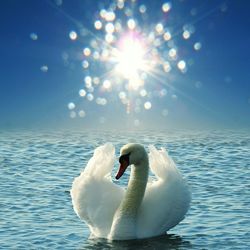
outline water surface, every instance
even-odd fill
[[[93,132],[89,133],[81,132],[27,132],[1,131],[0,136],[0,188],[1,192],[0,201],[0,249],[133,249],[250,249],[250,134],[246,132],[232,131],[194,132],[181,131],[129,133]],[[192,193],[192,200],[191,207],[184,221],[168,232],[168,235],[150,239],[141,240],[109,242],[103,239],[89,239],[89,231],[85,224],[80,221],[73,211],[69,192],[73,179],[78,175],[91,156],[95,148],[108,141],[116,146],[118,156],[119,148],[128,142],[135,141],[142,143],[146,146],[150,144],[167,149],[188,182]],[[127,185],[128,173],[116,183]]]

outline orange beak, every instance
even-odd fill
[[[119,158],[120,165],[119,170],[115,178],[118,179],[122,176],[129,165],[129,153],[128,155],[124,155]]]

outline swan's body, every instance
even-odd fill
[[[110,176],[115,160],[115,152],[114,147],[110,144],[105,144],[95,150],[94,156],[90,160],[87,166],[80,176],[76,178],[73,183],[71,193],[74,209],[78,216],[88,224],[93,237],[99,237],[117,240],[133,239],[151,237],[164,234],[168,230],[178,224],[184,217],[189,207],[190,199],[190,194],[186,184],[172,160],[163,149],[159,151],[153,146],[150,147],[149,159],[143,146],[136,144],[128,144],[121,149],[121,155],[120,160],[121,166],[116,178],[120,178],[123,173],[130,164],[132,164],[130,177],[127,190],[113,183]],[[150,184],[148,180],[149,164],[151,170],[158,179]]]

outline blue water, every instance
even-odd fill
[[[132,133],[88,132],[7,132],[1,131],[0,137],[0,249],[7,249],[149,249],[250,249],[250,133],[233,131],[195,132],[180,131]],[[116,242],[110,242],[100,239],[88,239],[89,231],[85,224],[79,220],[73,211],[69,192],[74,177],[78,176],[81,170],[92,155],[94,148],[109,140],[115,145],[118,153],[120,146],[134,140],[145,145],[154,144],[158,147],[166,147],[189,184],[193,197],[190,209],[184,221],[168,232],[168,235],[152,239]],[[126,184],[128,174],[119,181],[122,185]]]

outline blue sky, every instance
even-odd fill
[[[167,1],[137,1],[137,8],[142,5],[146,5],[148,17],[144,22],[137,17],[139,25],[148,30],[156,23],[163,21],[166,28],[170,28],[174,35],[173,39],[177,45],[181,55],[186,61],[188,68],[187,73],[182,73],[175,69],[169,74],[162,72],[154,78],[148,78],[145,89],[152,92],[148,100],[136,97],[136,93],[131,93],[130,114],[125,113],[127,108],[119,102],[118,91],[114,89],[108,93],[103,94],[107,101],[107,106],[97,105],[95,101],[100,90],[96,89],[94,93],[94,101],[88,101],[79,96],[79,90],[83,88],[83,79],[88,75],[102,75],[104,70],[102,63],[95,65],[87,71],[82,69],[82,50],[90,45],[91,40],[97,35],[102,38],[102,34],[94,28],[94,21],[99,18],[98,13],[103,8],[107,8],[112,1],[78,0],[48,1],[29,0],[23,1],[12,0],[0,2],[1,53],[0,68],[0,128],[69,128],[122,127],[126,126],[152,128],[249,128],[250,124],[250,36],[249,32],[250,22],[249,10],[250,4],[246,1],[201,1],[195,0],[171,1],[172,7],[167,16],[162,13],[162,4]],[[195,31],[187,41],[182,37],[183,26],[187,24],[191,24]],[[132,110],[137,99],[143,99],[139,112]],[[154,92],[165,88],[167,94],[163,97],[154,96]],[[79,35],[76,40],[70,39],[69,34],[73,30]],[[193,49],[194,42],[199,42],[202,46],[198,52]],[[150,101],[152,108],[148,110],[143,109],[145,101]],[[68,105],[71,101],[76,105],[75,109],[69,110]],[[86,117],[79,117],[78,112],[84,110]],[[48,66],[48,71],[41,70],[41,66]],[[33,36],[37,34],[37,41]]]

